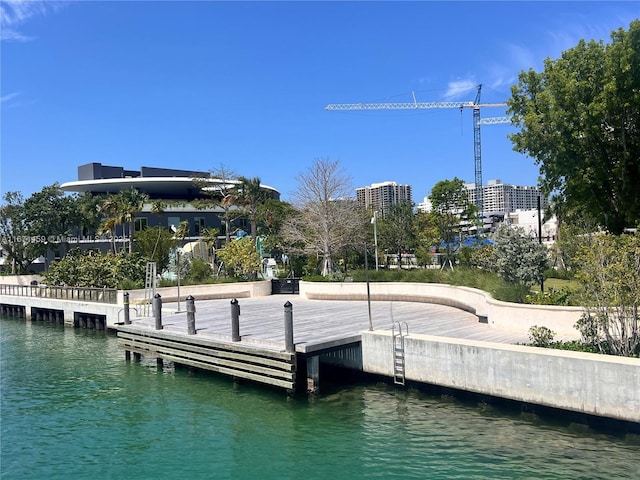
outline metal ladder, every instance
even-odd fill
[[[408,335],[408,326],[406,322],[392,322],[393,353],[394,383],[400,385],[405,385],[405,352],[404,337]]]
[[[146,267],[145,280],[145,293],[144,302],[142,308],[144,316],[150,316],[150,305],[152,304],[152,300],[155,295],[156,291],[156,262],[148,262]]]

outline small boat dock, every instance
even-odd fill
[[[190,334],[186,302],[162,304],[161,328],[157,329],[156,317],[132,318],[131,324],[117,326],[119,344],[127,353],[150,356],[286,389],[290,392],[304,388],[309,392],[315,392],[319,387],[319,373],[320,363],[336,364],[362,370],[361,331],[391,331],[393,322],[405,322],[413,333],[504,343],[527,342],[527,337],[520,334],[501,331],[479,322],[476,315],[453,307],[434,304],[397,301],[376,301],[371,303],[371,317],[367,300],[309,300],[296,295],[274,295],[236,300],[239,308],[239,336],[234,339],[232,320],[234,304],[228,299],[195,301],[194,325]],[[292,319],[293,348],[287,348],[287,305]]]

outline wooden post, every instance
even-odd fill
[[[160,294],[157,292],[153,298],[153,311],[155,319],[155,329],[158,330],[163,329],[162,320],[162,311],[161,313],[162,305],[162,299]]]
[[[231,308],[232,330],[232,341],[237,342],[241,340],[239,332],[239,325],[240,307],[237,299],[231,299]]]
[[[287,301],[284,305],[285,310],[284,314],[285,346],[285,351],[289,353],[295,353],[294,339],[293,334],[293,319],[292,306],[291,302]]]
[[[186,297],[187,322],[188,332],[189,335],[193,335],[196,334],[195,319],[195,312],[196,310],[195,305],[195,301],[194,296],[190,295]]]
[[[131,324],[130,315],[130,306],[129,293],[125,292],[123,296],[124,298],[123,304],[124,308],[124,324],[126,325]]]
[[[319,358],[318,354],[307,358],[307,393],[314,394],[318,392],[319,388]]]

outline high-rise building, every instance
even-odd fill
[[[541,208],[545,207],[547,203],[539,188],[534,186],[521,186],[505,184],[497,180],[489,180],[486,185],[482,187],[483,202],[483,211],[485,214],[494,212],[509,213],[519,210],[529,210],[537,208],[538,197],[541,201]],[[469,183],[465,185],[468,191],[469,199],[470,203],[476,203],[476,191],[475,183]]]
[[[356,189],[357,202],[365,208],[377,211],[383,216],[392,205],[406,201],[412,203],[412,191],[410,185],[399,185],[395,182],[387,181],[386,182],[374,183],[369,186]]]

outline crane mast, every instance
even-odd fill
[[[471,108],[473,112],[474,148],[474,163],[476,203],[482,216],[483,210],[481,140],[480,126],[497,124],[510,123],[510,117],[480,118],[480,108],[503,107],[507,105],[506,103],[490,103],[480,104],[480,98],[482,85],[478,85],[475,100],[472,102],[468,101],[464,102],[417,102],[415,95],[413,95],[413,102],[375,103],[337,104],[330,104],[325,107],[325,110],[332,111],[358,111],[367,110],[438,109],[457,108],[461,110],[465,108]]]

